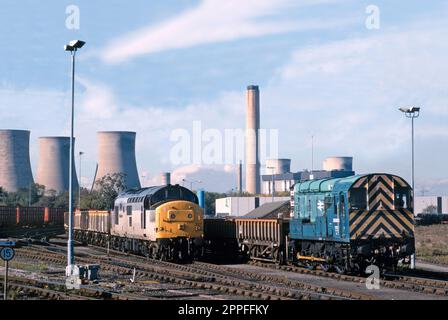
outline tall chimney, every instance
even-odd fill
[[[237,168],[237,192],[241,194],[243,192],[242,187],[242,161],[240,161]]]
[[[161,180],[162,180],[161,184],[164,185],[170,185],[171,183],[171,176],[170,172],[165,172],[161,174]]]
[[[252,194],[260,194],[260,174],[259,151],[259,139],[260,117],[260,103],[259,90],[258,86],[250,85],[247,89],[247,108],[246,131],[246,191]]]

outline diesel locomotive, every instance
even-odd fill
[[[74,219],[74,239],[89,244],[101,246],[109,246],[111,249],[139,254],[166,261],[177,261],[181,262],[190,261],[202,254],[203,248],[203,210],[199,207],[197,196],[191,191],[178,185],[165,185],[133,190],[122,193],[116,198],[113,211],[76,211]]]
[[[395,271],[399,261],[405,264],[410,264],[411,255],[415,253],[414,228],[414,218],[412,204],[412,189],[402,178],[389,174],[368,174],[336,179],[327,179],[297,183],[291,189],[291,211],[289,237],[288,259],[294,263],[301,263],[309,265],[319,265],[325,270],[332,268],[341,273],[348,271],[354,271],[362,273],[368,265],[376,265],[382,270],[390,270]]]

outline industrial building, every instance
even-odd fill
[[[37,173],[36,183],[45,186],[46,191],[54,190],[58,193],[69,191],[70,142],[70,137],[41,137],[39,140],[39,159]],[[78,182],[75,167],[75,162],[73,158],[73,185],[74,189],[78,189]]]
[[[98,168],[95,180],[96,182],[103,177],[109,174],[124,174],[125,178],[125,185],[127,189],[139,189],[141,186],[137,169],[135,153],[135,148],[136,132],[128,132],[112,131],[110,132],[98,132]]]
[[[448,214],[448,196],[416,196],[415,199],[415,208],[414,213],[417,214],[424,213],[422,212],[431,207],[434,209],[434,212],[428,212],[426,213],[443,214]]]
[[[269,174],[262,175],[262,194],[272,194],[272,192],[289,192],[291,186],[300,181],[329,178],[340,178],[350,176],[355,174],[352,167],[353,161],[353,157],[331,157],[324,160],[323,164],[324,170],[315,170],[311,171],[305,170],[293,173],[290,169],[291,161],[290,159],[272,159],[266,161],[266,171]]]
[[[238,217],[243,216],[247,214],[253,210],[267,203],[282,201],[288,201],[291,199],[288,197],[275,197],[273,200],[272,197],[229,197],[225,198],[215,199],[215,208],[216,216],[223,217],[231,216]]]
[[[30,185],[34,183],[31,167],[29,149],[30,135],[30,131],[22,130],[0,130],[0,186],[5,190],[9,192],[15,192],[22,188],[29,188]]]

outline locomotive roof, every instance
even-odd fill
[[[355,175],[343,178],[331,178],[316,180],[310,180],[302,182],[296,183],[294,186],[294,191],[297,191],[301,193],[306,193],[327,192],[336,191],[340,192],[343,191],[347,191],[360,179],[364,177],[375,175],[386,175],[390,177],[396,177],[400,179],[405,182],[402,178],[389,174],[382,174],[377,173],[373,174],[369,174]],[[408,187],[410,186],[406,183]]]
[[[119,194],[115,201],[118,202],[133,202],[138,203],[143,202],[149,200],[149,203],[154,203],[159,201],[157,200],[177,199],[175,198],[183,199],[187,199],[198,204],[198,200],[196,194],[190,190],[184,187],[177,185],[164,185],[162,186],[153,186],[140,189],[133,189],[123,192]],[[152,198],[156,198],[157,201],[152,201]],[[173,191],[178,191],[178,193],[173,193]]]

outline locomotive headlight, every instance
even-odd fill
[[[170,216],[171,221],[172,220],[176,219],[176,216],[173,212]]]
[[[188,218],[191,219],[193,218],[193,215],[192,214],[188,214]]]

